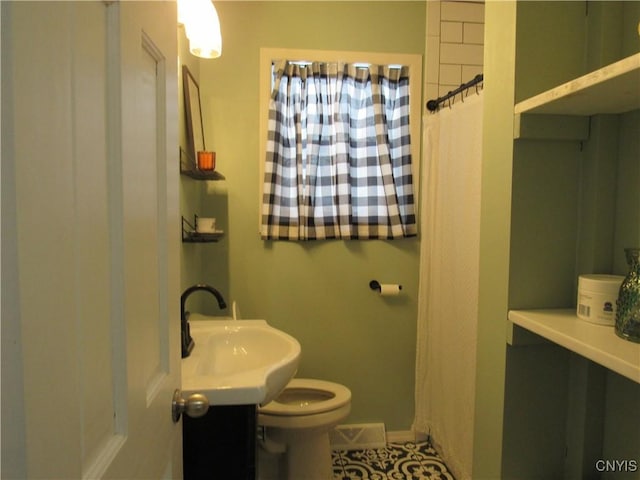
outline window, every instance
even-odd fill
[[[416,235],[414,180],[417,176],[414,162],[418,163],[417,149],[411,142],[419,145],[419,101],[421,61],[419,55],[382,55],[336,52],[275,52],[262,50],[261,59],[261,88],[275,58],[286,58],[295,60],[278,60],[274,85],[266,108],[266,95],[261,95],[262,138],[267,138],[262,154],[261,236],[266,239],[306,240],[311,239],[370,239],[375,238],[390,239]],[[334,61],[337,55],[352,58],[345,61]],[[298,62],[309,59],[321,58],[321,62]],[[410,122],[411,110],[417,118]],[[359,63],[348,61],[357,58]]]

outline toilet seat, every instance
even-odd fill
[[[288,416],[297,416],[314,415],[338,409],[349,403],[351,399],[351,392],[347,387],[331,382],[313,379],[294,378],[288,384],[280,395],[259,410],[261,415]]]
[[[278,455],[283,457],[275,459],[275,475],[268,478],[285,478],[289,480],[298,480],[302,478],[309,480],[325,480],[332,477],[331,454],[329,431],[349,416],[351,408],[351,392],[347,387],[330,382],[312,379],[292,379],[276,399],[258,409],[258,423],[262,431],[260,457],[263,463],[269,460],[265,455]]]

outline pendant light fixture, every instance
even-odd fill
[[[178,23],[184,25],[186,36],[189,42],[189,48],[191,53],[197,57],[209,59],[220,57],[222,50],[222,43],[219,19],[215,8],[211,0],[178,0]]]

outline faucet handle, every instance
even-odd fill
[[[190,326],[186,321],[183,325],[183,328],[181,332],[181,355],[183,359],[189,356],[195,345],[195,343],[190,333]]]

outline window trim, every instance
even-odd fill
[[[420,173],[422,162],[422,108],[422,54],[382,53],[346,51],[310,50],[262,47],[260,51],[259,84],[259,151],[258,155],[259,163],[258,232],[261,232],[261,220],[264,174],[264,167],[268,128],[269,102],[271,94],[271,66],[273,62],[282,59],[293,59],[301,61],[311,61],[357,63],[364,63],[386,65],[403,65],[409,67],[410,75],[410,123],[413,187],[414,193],[414,209],[416,216],[416,228],[420,229],[419,225]]]

